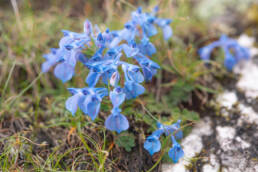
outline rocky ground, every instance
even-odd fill
[[[239,43],[250,48],[252,57],[251,60],[238,64],[234,70],[235,74],[239,75],[239,79],[236,83],[232,84],[222,93],[218,95],[216,101],[211,102],[205,118],[203,119],[197,124],[189,135],[183,139],[182,144],[186,156],[176,164],[162,164],[162,172],[186,172],[191,171],[212,172],[216,172],[220,171],[225,172],[258,172],[258,50],[253,47],[254,39],[244,35],[239,37]]]

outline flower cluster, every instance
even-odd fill
[[[184,156],[184,152],[181,147],[176,140],[177,139],[182,139],[183,135],[183,133],[181,129],[180,131],[180,126],[181,120],[178,120],[177,122],[171,125],[164,125],[160,123],[157,123],[157,127],[158,129],[154,131],[151,135],[147,137],[145,142],[144,144],[144,148],[152,155],[155,153],[160,151],[161,147],[160,138],[162,134],[164,134],[171,137],[172,144],[172,148],[170,148],[169,153],[168,151],[169,157],[174,161],[172,162],[177,163],[179,159],[183,157]]]
[[[217,47],[221,47],[223,50],[225,55],[224,64],[224,66],[228,69],[226,70],[232,71],[233,67],[240,61],[244,59],[245,60],[249,59],[250,55],[249,50],[246,48],[239,45],[237,41],[233,39],[226,36],[227,35],[222,35],[219,40],[212,43],[208,45],[203,47],[199,50],[199,54],[202,60],[207,61],[211,60],[210,59],[211,53],[213,49]]]
[[[170,26],[171,20],[156,17],[158,7],[155,7],[151,13],[143,13],[141,8],[139,8],[131,14],[131,19],[124,26],[122,30],[111,31],[107,29],[102,33],[97,25],[93,26],[87,19],[84,23],[84,33],[79,33],[63,30],[64,37],[59,41],[59,48],[52,49],[49,54],[44,55],[45,61],[42,65],[42,71],[47,72],[53,66],[55,66],[54,73],[56,77],[64,82],[69,81],[75,74],[76,63],[79,62],[83,63],[85,67],[89,69],[88,75],[85,81],[89,87],[81,88],[68,88],[72,96],[66,100],[66,108],[74,115],[79,107],[84,114],[87,114],[93,121],[98,115],[103,97],[109,96],[113,106],[110,117],[109,115],[105,122],[106,128],[112,131],[120,132],[129,129],[129,124],[127,118],[121,114],[121,109],[118,107],[123,103],[125,99],[132,99],[144,93],[145,89],[141,84],[145,81],[150,81],[160,67],[157,63],[149,59],[156,51],[155,46],[151,43],[149,38],[157,34],[157,26],[162,29],[165,41],[172,36],[172,30]],[[135,59],[139,65],[130,64],[121,60],[124,54],[125,57]],[[96,87],[100,80],[109,88],[112,86],[112,91],[104,87],[102,88]],[[94,49],[94,54],[89,57],[84,53],[89,48]],[[124,83],[121,83],[119,70],[124,72]]]

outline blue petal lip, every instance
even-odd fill
[[[76,94],[68,98],[65,104],[66,105],[66,109],[70,111],[72,114],[73,116],[77,110],[78,106],[78,104],[82,96],[80,94]]]
[[[117,133],[121,133],[123,131],[127,130],[129,127],[129,123],[125,116],[119,113],[115,114],[112,114],[106,119],[105,124],[106,128],[112,131],[116,131]]]
[[[54,73],[57,78],[61,80],[62,80],[63,83],[66,82],[72,78],[74,74],[74,68],[72,66],[65,62],[61,63],[59,63],[55,68]]]
[[[144,147],[150,154],[151,155],[152,155],[157,152],[159,152],[161,148],[161,144],[157,137],[156,137],[152,135],[150,137],[149,135],[144,143]]]
[[[184,152],[181,147],[178,143],[174,143],[176,144],[173,144],[173,146],[169,151],[168,153],[170,158],[172,159],[174,163],[177,163],[179,160],[180,159],[184,156]]]
[[[87,77],[86,79],[86,83],[91,87],[94,87],[97,83],[100,77],[100,74],[96,72],[90,71],[90,72]]]
[[[119,92],[115,91],[117,90],[122,90],[118,88],[110,92],[110,99],[112,103],[115,108],[118,107],[124,102],[126,94],[121,91]]]
[[[95,97],[95,100],[93,96],[92,98],[92,101],[88,103],[87,108],[87,112],[89,116],[90,116],[92,120],[96,120],[95,119],[97,116],[99,112],[100,108],[100,101],[97,99]]]
[[[125,82],[125,88],[124,88],[126,95],[126,99],[130,99],[135,98],[140,95],[144,93],[145,89],[143,86],[135,82],[129,81],[127,82]]]

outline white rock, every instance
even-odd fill
[[[253,37],[249,37],[248,35],[244,34],[242,34],[238,39],[238,43],[243,46],[248,47],[252,47],[254,42],[255,42],[255,38]]]
[[[241,117],[238,120],[238,125],[242,125],[243,121],[244,121],[251,124],[253,123],[257,125],[258,125],[258,113],[255,112],[252,107],[247,106],[243,104],[239,104],[238,107],[241,113]]]
[[[221,148],[225,151],[233,149],[232,147],[232,143],[233,139],[234,138],[236,133],[235,129],[231,127],[227,127],[217,126],[216,128],[217,134],[216,138],[219,143]]]
[[[224,167],[223,169],[222,167],[222,172],[241,172],[241,170],[234,168],[235,169],[229,168]]]
[[[238,40],[238,43],[243,46],[249,48],[250,52],[250,55],[253,56],[257,54],[258,54],[258,49],[253,46],[254,42],[255,42],[255,38],[254,37],[250,37],[245,34],[244,34],[240,36]]]
[[[251,146],[250,143],[247,142],[243,140],[238,136],[236,138],[237,143],[238,141],[239,143],[241,148],[244,149],[249,148]]]
[[[175,164],[174,165],[172,164],[162,164],[162,170],[161,168],[162,172],[185,172],[189,171],[185,168],[184,164],[180,163]]]
[[[225,126],[226,127],[218,126],[216,128],[218,140],[233,139],[235,135],[235,129],[231,127]]]
[[[236,86],[237,86],[237,88],[245,92],[245,96],[248,97],[254,98],[258,97],[258,67],[252,60],[247,60],[249,61],[242,61],[241,63],[237,64],[235,68],[234,69],[234,73],[241,74],[241,77]],[[255,39],[246,35],[241,35],[239,39],[238,40],[239,44],[248,48],[249,48],[251,56],[251,59],[252,59],[254,55],[258,54],[258,49],[253,46],[254,41]]]
[[[221,94],[217,97],[217,101],[220,105],[229,109],[231,109],[233,105],[237,102],[237,97],[235,92],[225,91],[225,92]]]
[[[218,172],[220,167],[218,160],[217,160],[215,155],[213,154],[211,154],[209,158],[209,162],[210,162],[209,164],[205,164],[203,167],[203,172]]]
[[[237,88],[245,92],[245,96],[248,97],[254,98],[258,97],[258,66],[250,60],[251,61],[247,61],[241,66],[237,65],[234,71],[236,73],[242,74],[241,75],[241,77],[238,82],[236,86],[237,86]]]
[[[210,118],[206,118],[208,117],[205,118],[197,123],[193,129],[191,133],[197,135],[201,136],[205,135],[206,136],[211,135],[213,131],[212,130],[211,126],[211,122]]]
[[[203,167],[203,172],[218,172],[218,169],[214,168],[213,166],[209,164],[205,164]]]
[[[191,134],[185,138],[182,142],[183,148],[185,153],[185,157],[187,158],[191,158],[193,157],[202,150],[203,147],[201,137],[195,134]]]
[[[215,167],[218,168],[219,168],[219,164],[218,160],[217,160],[215,155],[213,154],[211,154],[210,157],[210,164]]]

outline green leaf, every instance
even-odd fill
[[[124,149],[128,152],[130,152],[135,145],[135,136],[133,134],[125,132],[126,133],[124,133],[120,135],[115,139],[115,143],[120,147],[126,148]]]
[[[195,87],[201,90],[209,93],[218,94],[219,92],[213,89],[203,86],[199,84],[196,84]]]
[[[169,96],[169,101],[173,104],[171,105],[176,105],[181,102],[183,101],[187,101],[189,98],[189,94],[190,96],[191,91],[193,91],[195,87],[194,86],[194,85],[190,83],[183,80],[178,80],[172,88],[172,89]]]
[[[185,120],[194,121],[198,121],[199,119],[199,114],[193,111],[190,111],[186,109],[185,108],[182,112],[183,117]]]
[[[176,107],[176,108],[173,109],[171,113],[172,113],[173,118],[176,122],[179,118],[180,119],[183,121],[198,121],[199,119],[199,114],[196,112],[187,110],[187,109],[180,110],[180,109]]]

